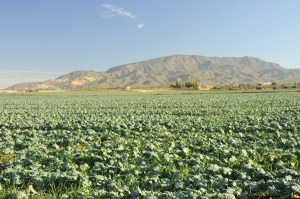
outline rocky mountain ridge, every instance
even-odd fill
[[[48,80],[43,82],[23,83],[9,87],[7,90],[27,90],[31,89],[48,90],[60,90],[81,89],[100,88],[133,87],[155,87],[168,86],[177,80],[182,81],[188,81],[192,79],[206,85],[234,84],[241,83],[278,82],[290,83],[300,81],[300,69],[287,69],[275,63],[267,62],[257,58],[251,57],[211,57],[199,56],[175,55],[173,56],[162,57],[139,62],[113,67],[104,72],[86,71],[76,71],[59,77],[53,80]]]

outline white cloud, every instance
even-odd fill
[[[136,27],[139,29],[140,29],[144,28],[144,24],[142,23],[138,24]]]
[[[110,11],[117,14],[121,16],[128,17],[132,19],[135,19],[136,17],[135,15],[125,9],[121,7],[118,7],[112,4],[102,4],[102,7],[109,10]]]

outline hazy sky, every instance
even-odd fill
[[[268,61],[278,63],[287,68],[300,68],[300,0],[294,0],[150,0],[56,0],[0,0],[0,89],[18,82],[31,81],[39,81],[57,77],[66,73],[77,70],[88,70],[103,71],[113,66],[140,61],[157,57],[178,54],[212,56],[253,56]]]

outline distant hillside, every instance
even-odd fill
[[[294,75],[295,73],[295,75],[299,82],[300,80],[300,69],[289,69]]]
[[[113,67],[105,72],[85,71],[75,71],[52,80],[48,80],[44,82],[26,83],[18,84],[8,88],[6,90],[51,89],[61,89],[66,90],[70,89],[107,88],[124,87],[128,86],[137,87],[168,86],[177,80],[186,82],[191,79],[195,80],[203,84],[209,85],[228,84],[242,83],[277,82],[291,82],[300,81],[300,69],[287,69],[277,64],[268,62],[252,57],[212,57],[196,56],[176,55],[174,56],[162,57],[145,61]]]

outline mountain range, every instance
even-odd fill
[[[257,58],[247,56],[243,57],[209,57],[201,56],[176,55],[152,59],[144,61],[113,67],[104,72],[86,71],[75,71],[59,77],[55,79],[47,80],[43,82],[35,82],[16,84],[6,89],[9,90],[25,90],[34,89],[43,90],[59,90],[82,89],[101,88],[132,87],[159,87],[168,86],[177,80],[184,82],[191,80],[195,80],[201,84],[208,85],[218,85],[244,83],[251,83],[274,82],[291,83],[300,81],[300,69],[287,69],[275,63],[267,62]]]

